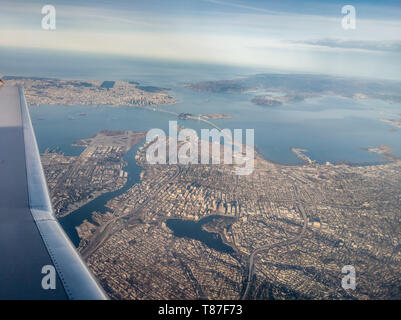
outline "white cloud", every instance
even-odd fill
[[[391,51],[378,48],[380,43],[396,43],[400,39],[401,21],[391,21],[358,19],[356,31],[346,31],[341,28],[341,17],[340,10],[338,17],[298,14],[281,13],[219,0],[208,0],[215,3],[247,9],[240,13],[219,12],[218,14],[205,12],[197,16],[161,14],[113,9],[78,7],[70,5],[57,6],[58,25],[56,31],[44,31],[40,29],[40,20],[33,22],[29,21],[26,25],[8,25],[3,18],[9,14],[25,15],[31,19],[30,13],[36,12],[35,19],[40,18],[35,6],[29,5],[23,8],[14,4],[0,13],[0,46],[64,50],[179,60],[233,64],[279,68],[289,70],[301,70],[317,72],[366,72],[373,65],[385,72],[391,60],[380,51]],[[332,41],[312,40],[314,39],[337,39]]]

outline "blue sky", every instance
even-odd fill
[[[318,1],[200,0],[90,1],[54,1],[1,0],[0,23],[0,47],[33,48],[118,55],[161,59],[275,68],[295,72],[299,71],[371,77],[401,78],[401,1],[365,1],[359,0],[343,2],[334,0]],[[57,28],[54,32],[41,30],[41,7],[46,4],[54,4],[57,14]],[[346,4],[356,7],[356,30],[344,30],[341,26],[341,7]]]

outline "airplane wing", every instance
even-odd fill
[[[77,252],[68,237],[62,229],[54,215],[35,137],[24,95],[21,88],[7,84],[0,86],[0,299],[81,299],[85,300],[102,299],[108,298]]]

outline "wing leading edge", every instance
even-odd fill
[[[77,252],[69,239],[62,229],[54,215],[35,137],[29,113],[23,92],[21,88],[5,84],[0,87],[0,299],[82,299],[86,300],[107,299],[106,295]],[[51,270],[56,270],[53,280]]]

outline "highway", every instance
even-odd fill
[[[138,106],[138,107],[156,112],[161,112],[166,113],[179,117],[180,114],[176,112],[160,108],[161,107],[155,108],[157,107],[142,106]],[[215,128],[220,131],[222,131],[222,128],[221,128],[211,121],[204,118],[200,116],[188,116],[186,119],[201,121]]]
[[[131,211],[125,214],[114,218],[108,221],[104,224],[100,226],[98,230],[96,230],[94,235],[87,247],[83,248],[81,252],[82,257],[86,260],[89,256],[95,252],[105,240],[109,238],[111,229],[116,221],[121,219],[126,216],[132,214]],[[165,183],[162,184],[155,190],[153,192],[138,208],[135,208],[135,212],[142,207],[146,206],[149,201],[156,198],[159,194],[159,191],[168,183],[172,181],[180,175],[182,171],[182,167],[176,165],[177,171],[173,177],[166,179]]]
[[[254,260],[256,255],[264,251],[270,250],[270,249],[284,245],[289,245],[294,243],[300,240],[303,236],[306,230],[307,224],[307,217],[304,211],[303,205],[299,205],[298,207],[302,217],[304,219],[304,223],[301,231],[295,238],[287,240],[281,241],[272,245],[265,246],[255,249],[251,254],[249,258],[248,266],[248,276],[247,281],[246,288],[241,298],[241,300],[245,300],[249,292],[250,287],[254,273]]]

